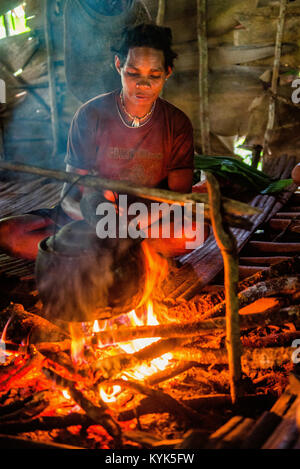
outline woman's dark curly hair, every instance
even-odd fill
[[[123,67],[128,55],[129,49],[136,47],[148,47],[160,50],[164,53],[165,63],[165,68],[167,71],[170,66],[173,70],[174,64],[174,59],[178,56],[172,49],[172,32],[170,28],[158,26],[150,23],[143,23],[134,27],[128,28],[124,30],[120,47],[117,50],[115,47],[114,51],[119,58]]]

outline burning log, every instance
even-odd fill
[[[11,304],[0,313],[0,329],[2,332],[9,321],[9,323],[6,329],[6,339],[10,339],[15,343],[20,343],[30,337],[30,343],[36,343],[45,341],[54,342],[62,341],[67,338],[67,334],[57,326],[39,316],[25,311],[23,306],[19,304]]]
[[[137,339],[155,337],[184,338],[192,337],[218,329],[225,329],[226,325],[226,320],[222,317],[217,317],[206,320],[201,320],[189,322],[164,324],[153,326],[143,326],[106,331],[95,333],[94,340],[98,340],[103,344],[108,344],[122,342],[126,342]],[[270,324],[275,325],[281,325],[290,322],[294,322],[299,325],[300,315],[300,306],[296,305],[285,308],[280,308],[280,303],[261,313],[240,314],[240,329],[248,329]]]
[[[251,337],[253,338],[246,337],[242,337],[242,342],[243,346],[256,348],[260,347],[264,348],[267,347],[290,346],[295,339],[300,339],[300,332],[299,331],[295,332],[287,332],[269,335],[265,337]]]
[[[290,347],[275,347],[273,348],[245,348],[242,353],[241,360],[243,370],[266,369],[277,367],[290,362],[294,349]],[[219,364],[228,365],[228,357],[225,349],[202,349],[191,346],[185,346],[177,349],[173,351],[173,357],[179,359],[196,361],[202,364],[210,365]]]
[[[41,366],[44,359],[40,355],[33,346],[29,346],[29,352],[28,356],[23,356],[17,357],[11,364],[0,369],[0,388],[2,392],[11,388],[11,386],[29,373],[33,371],[34,369],[39,370]]]
[[[274,296],[278,294],[289,294],[293,293],[298,290],[300,286],[300,282],[298,277],[278,277],[258,283],[242,291],[238,294],[239,306],[242,307],[248,305],[253,302],[260,298]],[[223,301],[202,315],[202,319],[206,319],[214,317],[221,316],[225,314],[226,307],[226,303],[227,302]]]
[[[43,409],[48,406],[48,401],[46,400],[46,396],[45,392],[41,392],[28,396],[23,399],[18,400],[6,405],[0,407],[0,421],[2,422],[5,420],[13,420],[21,414],[24,414],[24,412],[32,411],[33,409],[39,408],[43,405]],[[40,410],[38,409],[38,413]]]
[[[300,274],[300,257],[298,256],[292,258],[287,258],[282,261],[270,266],[268,269],[260,271],[238,283],[238,293],[260,282],[268,280],[274,278],[287,275],[296,274]],[[224,289],[220,289],[219,291],[209,294],[198,295],[193,299],[197,301],[197,306],[204,310],[211,308],[224,300],[225,300],[225,293]]]
[[[162,390],[153,389],[135,381],[119,379],[117,379],[110,382],[109,384],[119,385],[123,388],[129,388],[141,394],[145,395],[149,397],[160,405],[164,407],[165,412],[168,412],[185,421],[190,421],[195,423],[199,423],[202,417],[198,412],[172,398],[171,396],[161,391]]]
[[[71,396],[76,403],[85,411],[87,415],[95,424],[100,425],[112,436],[115,442],[116,447],[120,447],[121,443],[121,430],[117,422],[113,418],[107,411],[107,406],[101,401],[101,407],[97,406],[84,396],[82,392],[75,388],[74,383],[64,378],[48,368],[41,368],[46,377],[51,380],[55,380],[57,385],[69,390]]]
[[[160,341],[150,345],[133,354],[121,354],[106,358],[97,362],[96,368],[101,371],[104,378],[110,378],[117,375],[126,369],[134,367],[145,361],[153,359],[171,351],[176,347],[182,346],[187,340],[186,338],[181,339],[179,338],[171,338],[169,339]]]

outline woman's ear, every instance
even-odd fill
[[[119,58],[116,54],[115,57],[115,67],[118,73],[121,74],[121,63]]]
[[[168,65],[167,75],[166,76],[166,80],[172,75],[173,71],[171,67],[169,66]]]

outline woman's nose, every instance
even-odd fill
[[[140,88],[143,87],[149,87],[151,86],[150,81],[145,78],[143,78],[139,79],[136,83],[136,86]]]

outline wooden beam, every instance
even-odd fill
[[[207,27],[206,23],[207,19],[207,9],[206,0],[197,0],[197,36],[198,42],[199,64],[199,99],[200,107],[199,111],[201,132],[201,136],[202,154],[211,155],[210,135],[209,114],[208,91],[208,57],[207,34]]]

